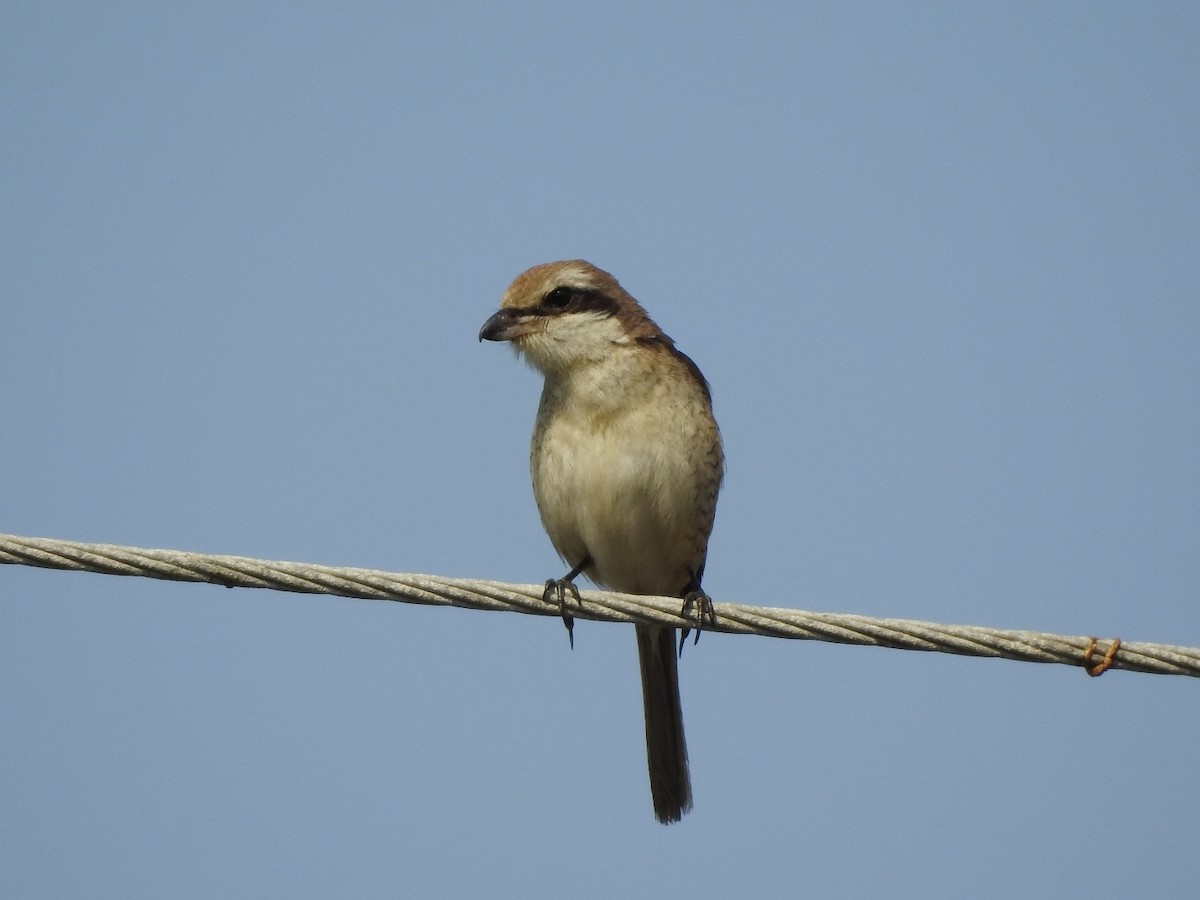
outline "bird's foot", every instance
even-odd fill
[[[693,644],[697,643],[706,623],[710,626],[716,626],[716,617],[713,602],[709,594],[698,588],[688,592],[684,595],[681,615],[685,617],[691,614],[693,606],[696,610],[696,626]],[[686,639],[691,632],[691,627],[684,627],[681,631],[678,654],[681,658]]]
[[[571,648],[573,649],[573,634],[574,618],[568,610],[568,596],[574,599],[575,603],[582,605],[582,600],[578,588],[569,578],[547,579],[542,599],[544,602],[558,605],[565,626],[567,630]]]

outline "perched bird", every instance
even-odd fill
[[[712,413],[710,390],[701,372],[611,275],[582,260],[540,264],[519,275],[505,292],[498,311],[483,325],[479,340],[508,341],[545,379],[532,437],[531,466],[533,488],[542,523],[555,549],[570,569],[566,577],[547,581],[546,599],[557,599],[569,628],[568,595],[579,601],[574,579],[582,573],[599,586],[620,592],[683,598],[685,612],[695,606],[700,624],[712,615],[712,603],[700,587],[724,464],[720,435]],[[680,699],[674,628],[637,624],[649,773],[655,816],[662,823],[676,822],[691,808],[692,798]]]

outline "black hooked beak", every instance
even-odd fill
[[[486,321],[479,332],[479,340],[500,341],[510,341],[532,331],[530,317],[526,314],[510,308],[501,308]]]

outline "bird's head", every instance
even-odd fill
[[[616,347],[650,341],[662,341],[665,337],[638,302],[624,290],[612,275],[582,260],[568,260],[537,265],[518,276],[504,293],[499,310],[486,321],[479,334],[479,340],[507,341],[537,369],[547,375],[565,373],[590,362],[599,362],[611,357]]]

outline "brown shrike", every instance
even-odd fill
[[[571,572],[547,583],[545,598],[559,602],[569,629],[566,596],[579,597],[572,580],[582,573],[599,586],[623,593],[683,597],[685,610],[696,604],[700,619],[711,615],[711,602],[700,588],[724,465],[720,436],[712,412],[709,388],[699,369],[650,318],[640,304],[609,274],[579,259],[537,265],[517,277],[505,292],[498,311],[482,326],[480,340],[508,341],[545,379],[531,443],[532,484],[543,527]],[[692,804],[673,629],[666,626],[636,625],[644,704],[649,775],[656,818],[663,823],[677,822]]]

